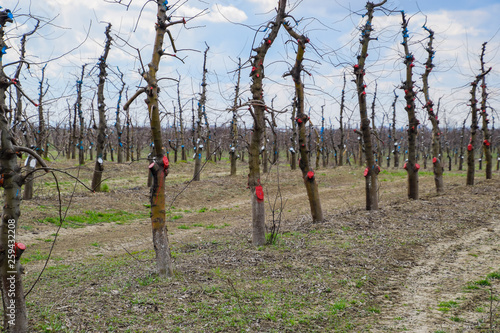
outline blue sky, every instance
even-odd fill
[[[430,78],[432,100],[442,99],[441,119],[446,119],[449,126],[456,126],[468,112],[469,84],[478,73],[480,47],[483,42],[488,41],[486,61],[493,69],[488,79],[491,94],[490,106],[499,110],[498,99],[493,98],[499,89],[500,58],[498,54],[500,43],[499,23],[500,5],[499,1],[428,1],[390,1],[377,13],[373,23],[379,40],[371,42],[367,73],[368,99],[372,99],[376,81],[378,83],[377,126],[390,110],[394,90],[402,81],[401,35],[400,30],[401,8],[412,18],[410,22],[411,48],[417,60],[415,80],[419,86],[425,58],[424,46],[426,34],[421,27],[424,22],[436,32],[436,67]],[[47,104],[53,120],[63,119],[66,114],[66,103],[74,104],[75,83],[82,64],[87,63],[91,69],[102,52],[106,22],[113,23],[113,33],[121,37],[115,41],[108,62],[112,72],[118,67],[125,73],[130,95],[141,83],[138,68],[137,52],[123,41],[139,49],[145,64],[149,62],[154,35],[155,9],[154,3],[133,0],[128,11],[122,6],[101,0],[72,1],[68,0],[52,0],[34,2],[22,1],[2,1],[1,6],[13,10],[17,22],[8,28],[9,43],[11,47],[3,59],[4,64],[18,60],[19,39],[14,38],[33,27],[33,21],[22,15],[30,12],[52,20],[27,41],[27,59],[41,65],[33,65],[24,74],[22,83],[27,93],[36,98],[41,66],[44,61],[56,58],[47,64],[47,76],[51,89]],[[189,100],[200,91],[202,56],[206,42],[210,47],[208,62],[208,106],[210,123],[224,124],[233,94],[237,57],[248,60],[254,38],[258,43],[266,33],[255,31],[273,17],[277,0],[225,0],[213,1],[191,0],[175,11],[174,16],[189,17],[207,8],[205,14],[187,23],[188,30],[178,26],[172,29],[179,52],[185,63],[170,57],[163,58],[160,71],[162,77],[182,77],[181,98],[190,107]],[[358,113],[351,69],[359,48],[357,28],[361,22],[366,1],[341,1],[308,0],[304,1],[289,1],[289,11],[299,22],[296,29],[311,38],[311,47],[307,48],[305,67],[313,75],[305,78],[307,98],[306,102],[315,124],[320,124],[319,113],[321,105],[325,105],[325,119],[336,128],[343,73],[347,75],[347,100],[351,126],[357,126]],[[293,94],[291,79],[281,77],[293,64],[294,48],[286,33],[282,29],[267,59],[265,89],[267,103],[275,96],[275,109],[288,108]],[[106,101],[109,108],[109,123],[113,125],[118,81],[115,73],[110,73]],[[171,81],[163,80],[162,97],[163,105],[170,110],[177,91]],[[93,95],[97,74],[95,70],[85,78],[87,106]],[[142,100],[131,108],[140,125],[148,120]],[[244,67],[242,74],[242,101],[248,98],[250,68]],[[406,119],[402,96],[399,92],[398,126],[404,126]],[[251,127],[250,119],[242,111],[242,119]],[[281,117],[281,126],[289,126],[286,117]],[[27,114],[33,114],[36,110],[28,105]],[[8,76],[15,68],[11,66],[5,69]],[[168,43],[164,46],[168,52],[172,52]],[[425,123],[426,117],[421,113],[420,120]]]

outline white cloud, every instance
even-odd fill
[[[196,18],[196,22],[201,22],[205,21],[216,23],[221,23],[228,22],[239,23],[243,22],[248,18],[244,11],[241,10],[232,5],[225,6],[219,4],[215,4],[210,7],[210,10],[205,12],[201,15]],[[186,5],[180,8],[176,14],[187,17],[193,17],[200,14],[204,10],[199,8]]]

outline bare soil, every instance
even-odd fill
[[[155,276],[150,224],[148,217],[147,163],[107,164],[105,175],[109,193],[92,193],[77,185],[67,176],[60,176],[64,208],[69,206],[68,215],[85,215],[87,211],[104,212],[122,211],[139,217],[133,219],[95,224],[71,223],[60,229],[46,270],[27,299],[31,326],[34,332],[326,332],[334,331],[375,332],[500,332],[500,281],[491,273],[500,272],[500,182],[496,173],[493,180],[480,180],[485,174],[478,172],[476,186],[465,186],[465,172],[445,172],[445,195],[435,195],[432,174],[421,169],[419,201],[406,200],[406,177],[403,170],[388,170],[380,174],[380,211],[365,212],[363,168],[355,166],[317,170],[321,199],[326,218],[324,223],[311,223],[307,199],[299,171],[290,171],[287,165],[272,168],[270,174],[262,177],[270,204],[267,208],[268,224],[272,221],[271,208],[279,187],[283,200],[280,236],[276,244],[258,248],[251,246],[251,220],[249,192],[246,188],[247,165],[240,163],[238,176],[229,178],[229,164],[226,160],[206,164],[200,182],[189,182],[193,168],[192,163],[172,163],[167,182],[167,202],[171,204],[169,230],[176,271],[175,278],[164,280]],[[35,199],[23,203],[18,239],[29,246],[24,254],[27,290],[32,286],[45,264],[58,226],[43,219],[57,216],[58,206],[54,180],[45,176],[36,180]],[[56,163],[89,184],[92,166],[78,169],[65,161]]]

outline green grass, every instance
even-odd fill
[[[34,251],[36,252],[30,254],[26,253],[20,258],[20,260],[21,264],[25,264],[34,261],[41,260],[45,260],[48,258],[48,254],[41,253],[39,250]]]
[[[98,212],[93,210],[89,210],[79,215],[71,215],[67,216],[63,224],[63,227],[71,226],[72,227],[81,227],[85,225],[89,225],[101,223],[120,222],[130,221],[141,218],[147,218],[149,215],[146,213],[133,214],[125,211],[119,210],[108,210],[104,212]],[[49,223],[59,225],[59,217],[48,217],[43,219],[37,220],[42,223]]]
[[[180,229],[184,229],[187,230],[192,228],[187,225],[181,225],[176,228]]]

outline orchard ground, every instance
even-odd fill
[[[268,226],[272,221],[272,208],[279,184],[283,201],[278,200],[274,210],[282,213],[280,235],[274,244],[255,248],[251,243],[250,193],[247,187],[248,164],[238,161],[238,176],[229,178],[229,161],[224,160],[205,164],[200,182],[191,182],[194,162],[171,163],[167,184],[168,226],[172,253],[175,263],[175,276],[166,280],[156,276],[149,212],[149,193],[146,161],[125,164],[105,163],[104,193],[92,193],[65,175],[58,175],[63,198],[63,209],[69,209],[44,273],[26,299],[32,332],[427,332],[447,332],[500,331],[500,174],[495,172],[492,180],[484,180],[484,171],[476,172],[476,186],[465,186],[466,171],[445,171],[445,194],[436,196],[431,168],[420,172],[420,201],[407,201],[406,172],[401,169],[383,170],[380,175],[380,211],[365,212],[364,167],[348,166],[315,170],[326,222],[313,224],[309,216],[309,206],[300,171],[291,171],[284,162],[262,177],[266,199],[271,202],[266,208]],[[25,290],[31,288],[45,264],[59,224],[56,184],[50,174],[35,179],[34,200],[23,201],[18,240],[28,245],[21,259],[25,269]],[[90,184],[94,162],[78,168],[75,161],[62,160],[50,163],[79,177],[84,184]]]

